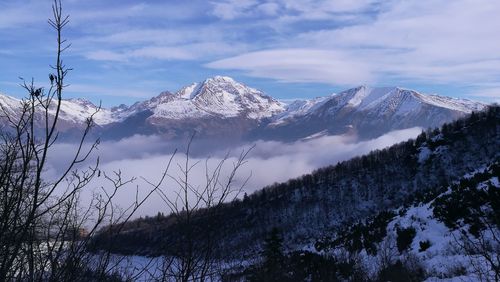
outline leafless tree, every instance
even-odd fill
[[[193,185],[191,179],[193,169],[198,165],[200,161],[192,163],[190,152],[194,134],[188,143],[183,162],[177,164],[180,174],[172,175],[168,173],[168,167],[164,171],[160,180],[155,183],[144,179],[160,197],[174,219],[179,238],[169,250],[169,256],[165,257],[161,265],[159,281],[203,281],[212,280],[220,274],[220,264],[216,257],[216,241],[221,238],[216,238],[216,231],[220,222],[216,221],[219,207],[225,202],[233,200],[240,195],[251,175],[242,181],[237,182],[237,173],[246,162],[247,156],[253,147],[243,151],[233,163],[228,172],[223,170],[229,159],[229,153],[211,168],[208,158],[205,163],[205,180],[203,185]],[[168,177],[178,185],[174,197],[169,197],[164,184]],[[200,226],[199,221],[205,222]]]
[[[201,186],[191,185],[191,171],[198,163],[191,163],[190,150],[193,138],[189,141],[184,162],[178,165],[181,172],[180,176],[172,176],[169,171],[175,152],[169,160],[157,183],[144,179],[150,187],[141,198],[137,187],[135,198],[129,206],[121,209],[114,202],[119,191],[128,187],[137,179],[123,177],[120,171],[109,173],[100,170],[98,157],[94,163],[91,158],[99,144],[99,140],[89,142],[89,134],[94,125],[93,119],[100,107],[87,119],[74,153],[62,172],[55,178],[46,178],[49,156],[58,153],[53,150],[59,136],[58,128],[64,91],[67,86],[65,79],[71,70],[63,63],[63,54],[70,46],[62,36],[62,32],[69,22],[69,17],[63,14],[61,0],[54,0],[52,7],[53,16],[48,22],[57,35],[55,64],[51,68],[48,87],[38,87],[34,80],[21,82],[28,95],[21,101],[21,110],[18,114],[0,104],[3,113],[0,118],[7,124],[0,130],[0,281],[16,280],[29,281],[74,281],[131,280],[149,275],[150,279],[185,281],[204,281],[217,275],[217,268],[215,264],[215,222],[210,222],[202,237],[193,219],[213,219],[221,204],[238,196],[248,180],[236,182],[236,173],[245,163],[250,149],[243,151],[234,163],[226,178],[224,168],[229,159],[229,153],[212,168],[205,162],[206,175],[205,184]],[[125,225],[153,193],[160,197],[180,228],[182,239],[173,253],[160,264],[159,275],[151,273],[152,263],[130,274],[120,272],[120,266],[125,258],[113,254],[113,242],[99,246],[99,250],[92,249],[97,235],[106,233],[108,237],[118,236]],[[91,189],[96,179],[103,185],[93,192],[89,203],[84,205],[80,199],[83,192]],[[174,198],[167,195],[166,179],[172,179],[179,185]]]
[[[119,171],[109,175],[99,169],[99,159],[87,167],[81,167],[88,164],[90,157],[99,144],[99,140],[93,141],[87,149],[89,133],[94,124],[93,119],[100,107],[87,119],[81,136],[71,159],[57,178],[46,178],[47,163],[50,155],[58,153],[53,150],[54,145],[58,140],[58,129],[66,77],[71,70],[63,62],[63,54],[70,46],[62,36],[62,32],[69,22],[69,17],[63,14],[60,0],[54,0],[52,7],[53,16],[48,22],[57,34],[57,46],[55,62],[49,75],[50,86],[46,88],[36,86],[34,79],[30,81],[22,80],[22,86],[29,94],[21,102],[21,111],[17,114],[1,104],[2,120],[7,125],[0,129],[0,281],[18,280],[29,281],[41,281],[100,280],[111,275],[119,261],[111,260],[111,253],[105,250],[98,255],[89,253],[87,249],[88,244],[95,233],[104,226],[128,220],[155,190],[154,188],[141,198],[137,197],[131,205],[120,212],[113,202],[119,190],[131,183],[134,179],[124,179]],[[81,192],[89,187],[92,181],[100,176],[108,185],[94,193],[89,205],[85,208],[80,203]]]
[[[459,249],[469,258],[470,264],[476,276],[482,281],[500,281],[500,230],[497,225],[491,222],[486,218],[480,218],[481,221],[485,229],[478,232],[478,234],[474,235],[465,230],[461,230],[460,236],[455,236],[454,240]]]
[[[398,257],[399,253],[396,246],[396,240],[395,236],[391,233],[389,233],[384,240],[380,243],[378,247],[377,258],[377,267],[379,270],[387,268],[396,262]]]

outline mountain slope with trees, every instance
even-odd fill
[[[290,250],[314,248],[319,239],[335,234],[344,226],[353,224],[383,211],[398,209],[439,195],[443,189],[466,175],[494,164],[500,157],[500,106],[491,106],[485,112],[473,113],[469,117],[446,124],[442,128],[425,131],[415,139],[331,166],[320,169],[308,175],[279,184],[272,185],[242,199],[219,206],[209,214],[200,211],[198,216],[194,215],[190,227],[178,225],[172,216],[161,216],[137,219],[122,226],[125,231],[117,236],[120,243],[113,251],[118,253],[155,255],[173,254],[182,241],[186,227],[202,242],[202,238],[208,234],[217,239],[216,248],[221,258],[228,259],[228,254],[235,254],[239,257],[256,258],[260,252],[263,240],[274,228],[282,231],[284,245]],[[102,232],[94,241],[98,246],[107,242],[106,232]]]

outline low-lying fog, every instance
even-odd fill
[[[324,136],[309,140],[286,143],[271,141],[260,141],[223,150],[209,151],[205,143],[194,140],[192,144],[192,154],[189,163],[194,166],[190,172],[190,177],[189,181],[193,187],[203,187],[206,182],[206,166],[211,173],[227,153],[229,157],[224,164],[220,180],[223,184],[240,153],[253,147],[246,158],[246,162],[236,175],[235,189],[239,187],[246,178],[250,177],[244,188],[243,192],[249,194],[267,185],[288,180],[311,172],[315,169],[370,152],[415,137],[421,132],[421,128],[411,128],[409,129],[393,131],[374,139],[366,141],[358,141],[356,137],[344,135],[336,136]],[[115,201],[122,207],[128,206],[135,198],[137,188],[140,197],[145,195],[151,188],[143,178],[151,182],[158,182],[170,159],[175,149],[179,149],[172,160],[168,175],[161,187],[163,192],[173,200],[179,186],[173,178],[179,177],[186,158],[185,152],[187,141],[181,144],[173,144],[156,136],[135,136],[120,141],[110,142],[101,142],[89,161],[80,168],[84,168],[95,162],[97,155],[99,158],[101,171],[110,174],[114,171],[121,171],[124,179],[134,177],[138,178],[132,184],[122,188]],[[53,179],[65,169],[75,149],[75,144],[57,144],[52,149],[52,154],[46,174],[46,179]],[[169,213],[168,208],[158,194],[153,194],[135,216],[154,215],[160,212]],[[99,191],[100,187],[109,187],[102,174],[93,181],[82,193],[82,200],[84,204],[90,197],[92,191]]]

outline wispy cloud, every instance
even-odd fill
[[[139,89],[132,89],[129,87],[115,87],[107,86],[109,87],[91,85],[87,84],[70,84],[66,89],[68,93],[79,94],[84,94],[84,96],[89,96],[98,97],[109,96],[128,97],[143,98],[147,98],[150,94],[146,92]]]
[[[213,14],[218,17],[222,19],[229,20],[243,17],[247,16],[254,11],[255,6],[257,6],[259,2],[258,0],[230,0],[224,1],[212,2],[213,6]]]
[[[85,56],[89,59],[101,61],[130,62],[137,60],[147,59],[158,60],[191,60],[202,59],[206,56],[213,56],[223,54],[230,54],[246,48],[246,46],[242,44],[228,44],[224,42],[198,42],[177,46],[153,46],[143,47],[135,49],[123,51],[100,50],[88,52]]]
[[[330,50],[300,49],[273,49],[273,50],[254,52],[216,61],[206,64],[207,67],[218,69],[232,69],[245,71],[250,76],[273,78],[285,82],[324,82],[333,84],[344,85],[362,84],[368,82],[373,82],[372,72],[369,64],[361,60],[356,59],[349,53]]]
[[[500,45],[500,38],[496,35],[500,20],[496,15],[500,13],[500,5],[490,1],[480,1],[461,0],[457,1],[436,1],[431,4],[421,1],[389,1],[381,7],[381,11],[373,21],[308,31],[298,30],[294,35],[279,42],[277,48],[268,48],[264,51],[254,52],[212,62],[206,66],[221,69],[239,69],[250,75],[277,79],[287,81],[298,81],[323,82],[337,84],[342,81],[346,84],[357,82],[361,79],[371,78],[378,82],[400,80],[433,83],[474,83],[496,81],[500,72],[499,56],[495,55]],[[316,5],[308,2],[301,4],[292,1],[288,8],[295,8],[305,14],[301,19],[319,19],[323,17],[336,18],[327,11],[357,11],[373,5],[372,1],[355,1],[350,4],[333,1],[329,1],[331,8],[318,9],[322,15],[315,15],[308,8]],[[294,54],[283,49],[284,46],[294,46],[301,49]],[[285,72],[286,66],[291,66],[290,72]],[[318,48],[329,52],[317,52]],[[321,6],[329,5],[320,1]],[[293,64],[298,60],[302,64]]]
[[[380,14],[375,22],[367,24],[351,26],[337,29],[314,31],[299,35],[298,39],[312,45],[329,47],[337,49],[357,49],[356,54],[374,65],[382,79],[385,72],[395,76],[428,80],[433,78],[437,82],[451,82],[479,80],[489,80],[500,71],[498,61],[500,57],[495,55],[495,51],[500,45],[495,26],[500,25],[500,19],[494,16],[500,12],[500,6],[490,1],[478,1],[461,0],[459,1],[436,1],[433,5],[420,1],[409,1],[399,2]]]
[[[146,58],[155,59],[170,60],[175,59],[190,60],[195,59],[193,55],[187,51],[181,48],[165,47],[144,47],[138,49],[127,51],[121,52],[117,52],[105,50],[92,51],[87,54],[87,58],[94,60],[113,61],[122,62],[126,62],[132,59]]]
[[[8,29],[25,27],[31,24],[37,24],[46,22],[47,17],[45,13],[50,11],[50,3],[43,1],[34,1],[6,1],[0,4],[0,30],[4,30]]]
[[[490,101],[496,103],[500,103],[500,86],[492,88],[487,88],[476,90],[471,91],[469,95],[472,97],[480,98],[484,100]]]
[[[344,13],[357,13],[367,11],[375,4],[382,1],[372,0],[339,0],[335,1],[321,0],[273,0],[269,1],[249,0],[223,0],[221,1],[212,1],[213,9],[213,14],[224,20],[232,20],[244,18],[267,17],[271,17],[281,21],[286,21],[288,22],[304,20],[321,20],[330,19],[334,16]]]
[[[496,35],[500,22],[500,3],[487,0],[438,0],[431,2],[416,0],[269,0],[152,1],[118,0],[103,1],[93,0],[72,0],[63,2],[71,20],[65,34],[73,46],[68,54],[74,58],[80,72],[90,72],[110,67],[118,71],[102,73],[103,81],[111,81],[115,84],[124,83],[118,79],[132,75],[138,79],[165,80],[165,84],[180,86],[212,75],[223,74],[234,76],[238,79],[255,81],[263,90],[272,89],[285,98],[272,81],[309,83],[312,89],[324,89],[313,95],[323,95],[332,92],[332,87],[353,86],[357,84],[398,85],[418,88],[446,90],[446,94],[458,95],[453,90],[473,87],[486,91],[489,87],[478,86],[499,82],[500,72],[500,38]],[[40,58],[40,48],[46,57],[50,44],[33,44],[53,38],[45,23],[50,14],[50,1],[23,1],[8,0],[0,2],[0,36],[3,40],[0,55],[7,68],[21,74],[33,69],[34,61],[46,68],[47,63]],[[22,63],[13,62],[11,53],[17,54],[23,49]],[[18,76],[2,73],[0,79],[5,80]],[[165,69],[153,77],[149,69]],[[158,87],[144,90],[155,96]],[[301,96],[298,92],[289,95]]]

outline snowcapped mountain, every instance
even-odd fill
[[[17,113],[21,110],[21,101],[13,97],[8,96],[1,93],[0,94],[0,112],[2,116],[5,115],[14,115]]]
[[[469,100],[422,94],[415,91],[396,87],[376,88],[361,86],[340,93],[308,100],[299,100],[286,105],[260,91],[240,83],[229,77],[217,76],[186,86],[174,93],[166,91],[148,100],[136,103],[130,106],[122,105],[110,109],[102,108],[93,116],[97,126],[95,133],[107,139],[116,139],[139,134],[159,134],[169,139],[186,137],[196,131],[199,137],[245,140],[265,139],[290,141],[319,135],[356,133],[362,138],[369,138],[382,135],[388,131],[418,126],[425,128],[439,126],[444,123],[461,117],[468,113],[482,109],[487,105]],[[62,101],[60,127],[62,131],[81,128],[85,122],[86,118],[95,113],[99,107],[84,99],[70,99]],[[0,102],[9,116],[21,112],[21,100],[4,95],[0,95]]]
[[[81,128],[84,124],[87,118],[94,114],[94,121],[98,127],[93,132],[106,138],[120,138],[137,134],[160,134],[170,138],[182,137],[191,134],[196,131],[203,136],[219,136],[224,133],[237,137],[258,126],[264,120],[284,111],[285,105],[260,91],[242,84],[228,77],[217,76],[185,87],[174,93],[166,91],[148,100],[136,103],[131,106],[122,105],[108,109],[99,107],[84,99],[76,99],[62,100],[60,116],[60,129],[64,131]],[[20,113],[22,109],[21,100],[0,94],[0,104],[3,105],[8,115],[15,115]],[[55,107],[49,113],[55,113]]]
[[[318,98],[291,103],[285,112],[275,116],[273,120],[257,134],[261,136],[269,136],[273,139],[282,136],[293,139],[302,138],[327,130],[331,134],[340,134],[355,130],[360,137],[372,137],[380,135],[387,131],[419,126],[424,128],[439,126],[444,123],[458,118],[474,111],[479,111],[485,108],[485,104],[468,100],[424,94],[411,90],[395,87],[373,88],[361,86],[340,93]]]
[[[254,120],[270,117],[285,110],[284,104],[266,95],[260,91],[249,87],[237,82],[229,77],[217,76],[198,83],[194,83],[181,89],[174,94],[168,92],[164,92],[152,99],[141,103],[137,103],[130,108],[131,111],[136,112],[147,109],[153,112],[151,119],[171,119],[175,120],[186,119],[215,117],[226,118],[243,117]]]
[[[202,137],[216,138],[223,137],[229,139],[240,139],[248,132],[260,126],[268,119],[280,113],[285,111],[285,105],[260,91],[235,81],[231,77],[216,76],[198,83],[194,83],[173,93],[167,91],[149,100],[136,103],[128,108],[123,108],[118,111],[121,115],[122,119],[105,126],[109,138],[118,138],[138,134],[159,134],[171,139],[189,136],[195,131]]]
[[[73,123],[78,124],[84,123],[88,117],[94,115],[93,120],[97,125],[102,126],[114,122],[121,120],[122,118],[119,112],[104,108],[98,106],[87,100],[82,98],[73,99],[63,100],[61,104],[60,116],[62,120]],[[50,112],[55,113],[55,104]]]
[[[59,116],[60,129],[74,128],[83,126],[87,118],[94,114],[94,122],[99,126],[105,125],[112,122],[119,120],[119,117],[112,111],[104,108],[98,109],[100,108],[91,102],[85,99],[77,98],[79,99],[73,99],[63,100],[61,104]],[[23,100],[8,96],[0,93],[0,102],[2,115],[6,114],[10,117],[15,117],[21,114],[23,107]],[[52,103],[49,109],[49,115],[54,116],[56,111],[56,104]]]

